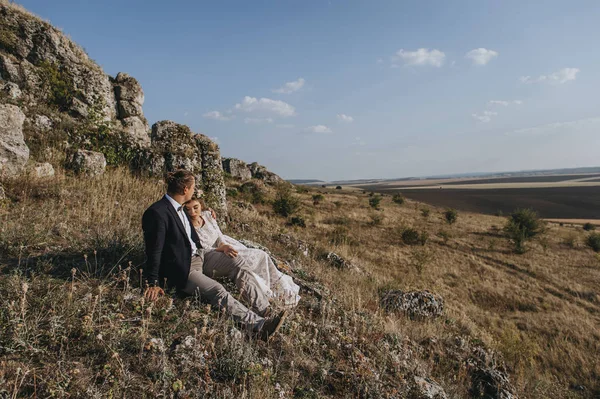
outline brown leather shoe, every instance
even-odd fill
[[[280,328],[283,324],[289,313],[285,310],[275,316],[266,319],[261,329],[258,333],[258,337],[262,340],[267,341],[271,337],[277,333]]]

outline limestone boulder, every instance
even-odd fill
[[[143,117],[143,112],[144,94],[141,86],[136,79],[125,73],[121,72],[116,77],[114,81],[114,88],[118,111],[118,118],[123,119],[134,116]]]
[[[146,120],[136,116],[132,116],[121,120],[123,130],[130,139],[133,144],[137,144],[141,147],[148,147],[151,142],[149,132],[149,128]]]
[[[444,308],[444,301],[442,297],[427,291],[420,291],[404,292],[400,290],[390,290],[382,293],[380,303],[386,311],[391,312],[404,313],[412,319],[433,318],[442,316]]]
[[[232,158],[223,158],[222,165],[225,172],[229,174],[233,177],[243,180],[248,180],[252,178],[252,174],[247,164],[243,161],[238,159]]]
[[[86,175],[92,177],[103,174],[106,168],[107,163],[104,154],[97,152],[85,150],[78,150],[70,157],[67,167],[78,174]]]
[[[8,104],[4,104],[0,106],[0,176],[16,176],[22,172],[29,158],[29,149],[25,143],[23,132],[23,124],[25,120],[25,115],[18,106]]]

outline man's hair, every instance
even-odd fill
[[[167,189],[167,193],[174,194],[184,194],[184,189],[191,186],[194,180],[194,175],[189,171],[182,169],[180,169],[173,172],[169,172],[166,177]]]

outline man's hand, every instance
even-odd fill
[[[159,296],[164,295],[164,290],[161,288],[157,286],[153,287],[150,287],[146,289],[144,293],[144,297],[148,300],[153,301],[155,301]]]
[[[208,211],[210,211],[211,215],[213,218],[214,219],[216,220],[217,218],[216,212],[211,208],[208,208]]]

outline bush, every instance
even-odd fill
[[[539,218],[536,212],[531,209],[518,209],[511,214],[504,228],[505,232],[514,245],[515,252],[519,253],[523,253],[526,251],[525,246],[525,242],[542,233],[544,229],[543,223]]]
[[[295,213],[298,209],[300,205],[300,201],[292,193],[290,187],[286,185],[283,185],[278,187],[275,199],[272,204],[274,212],[281,216],[287,217]]]
[[[452,237],[451,236],[448,232],[444,230],[440,230],[437,234],[437,236],[443,240],[444,244],[447,244],[448,240]]]
[[[369,199],[369,205],[374,209],[379,209],[380,201],[381,203],[382,197],[380,196],[374,196]]]
[[[408,245],[425,245],[429,237],[428,232],[422,232],[421,234],[415,229],[411,228],[407,228],[403,230],[401,237],[404,243]]]
[[[236,198],[238,195],[239,194],[237,189],[235,188],[228,188],[226,191],[226,196],[232,198]]]
[[[314,205],[318,205],[320,202],[324,200],[324,196],[321,194],[316,194],[312,196],[313,202]]]
[[[588,222],[583,225],[583,230],[588,231],[592,231],[596,229],[596,226],[591,223]]]
[[[382,214],[376,213],[372,213],[374,214],[370,214],[369,216],[371,220],[368,225],[375,226],[381,225],[382,221],[383,223],[383,218]]]
[[[456,210],[452,209],[447,209],[444,213],[444,215],[445,219],[448,224],[454,224],[456,221],[458,217],[458,214]]]
[[[577,233],[571,232],[564,237],[563,236],[562,243],[569,248],[573,249],[577,247],[578,239]]]
[[[587,237],[586,241],[586,245],[596,252],[600,252],[600,233],[592,233]]]
[[[348,229],[342,226],[339,226],[334,229],[330,235],[330,243],[334,245],[350,245],[353,241],[348,235]]]
[[[291,226],[306,227],[306,224],[304,218],[301,216],[295,216],[291,218],[288,224]]]
[[[341,190],[343,188],[340,186],[336,186],[337,191],[338,190]]]
[[[426,208],[422,208],[424,209],[421,209],[421,215],[426,218],[429,217],[430,213],[430,209]]]
[[[394,195],[393,194],[392,201],[395,203],[399,205],[401,205],[405,203],[405,197],[401,194],[399,193]]]
[[[75,86],[72,77],[68,74],[67,69],[47,61],[43,61],[37,64],[39,76],[48,93],[48,101],[57,107],[61,111],[67,111],[76,97],[81,97],[81,92],[75,89]]]
[[[296,192],[300,194],[306,193],[310,192],[309,191],[306,187],[299,185],[297,186],[296,187]]]

